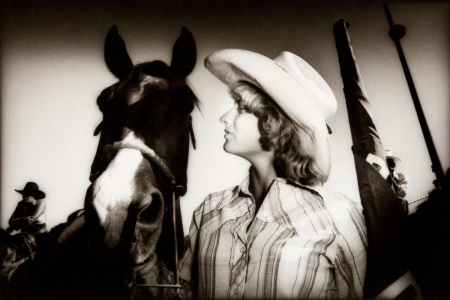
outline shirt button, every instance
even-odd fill
[[[245,247],[243,247],[240,249],[241,253],[244,253],[246,251]]]

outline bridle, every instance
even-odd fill
[[[139,151],[146,157],[152,160],[162,172],[168,181],[170,181],[170,185],[172,192],[172,211],[174,238],[175,254],[174,261],[175,259],[174,284],[132,284],[132,287],[146,287],[169,288],[175,288],[176,297],[178,297],[180,285],[179,279],[178,262],[179,259],[178,254],[177,231],[176,202],[180,198],[178,191],[180,190],[184,190],[184,187],[176,184],[176,179],[162,159],[155,153],[155,151],[146,145],[140,140],[136,140],[132,141],[120,141],[105,146],[105,153],[122,149],[131,149]],[[191,135],[193,139],[194,149],[195,147],[195,140],[193,137],[192,125],[191,127]]]

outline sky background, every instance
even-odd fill
[[[328,123],[332,129],[332,170],[326,188],[359,200],[346,107],[332,26],[340,18],[347,19],[354,51],[373,111],[374,120],[385,149],[389,149],[402,160],[396,169],[409,175],[411,179],[407,200],[412,200],[423,196],[433,189],[431,163],[394,43],[388,36],[389,26],[381,2],[281,1],[172,1],[118,1],[88,3],[81,1],[0,1],[0,15],[1,177],[0,226],[6,229],[8,220],[21,197],[13,189],[23,189],[26,182],[35,181],[47,195],[47,224],[50,228],[64,221],[70,213],[83,207],[91,165],[99,138],[92,135],[101,118],[95,99],[103,89],[116,82],[103,61],[103,43],[109,28],[116,24],[134,64],[157,59],[170,63],[172,47],[184,24],[193,33],[198,49],[197,66],[188,78],[192,88],[201,102],[201,109],[192,113],[197,149],[190,151],[188,174],[188,192],[182,199],[183,226],[187,229],[193,211],[208,194],[239,184],[248,172],[249,163],[223,151],[224,127],[218,120],[233,104],[225,86],[203,67],[204,57],[217,50],[227,48],[240,48],[260,53],[271,58],[283,51],[293,52],[309,62],[328,82],[338,101],[338,111]],[[403,1],[388,3],[394,22],[406,26],[406,35],[401,41],[444,171],[450,167],[449,35],[450,23],[450,1]]]

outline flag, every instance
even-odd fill
[[[365,217],[368,235],[367,264],[364,288],[364,298],[375,299],[412,299],[420,297],[420,291],[407,265],[406,233],[407,217],[401,202],[395,194],[389,183],[390,175],[386,160],[384,148],[373,121],[370,102],[368,101],[364,85],[355,59],[348,32],[349,25],[345,20],[341,19],[335,23],[333,28],[340,66],[340,71],[344,86],[344,90],[353,145],[352,149],[354,157],[358,186]]]

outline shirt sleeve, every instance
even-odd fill
[[[184,254],[182,258],[179,263],[179,271],[180,283],[182,287],[179,292],[179,296],[183,299],[196,299],[198,272],[197,253],[198,255],[198,241],[199,225],[201,221],[202,214],[203,208],[202,210],[203,205],[202,205],[194,211],[193,218],[190,227],[189,231],[189,235],[185,237],[185,245]]]
[[[21,209],[20,210],[21,204],[22,203],[18,203],[18,204],[15,209],[9,220],[9,225],[13,225],[11,223],[15,221],[15,219],[20,218],[18,217],[22,217],[22,214],[20,213]]]
[[[335,279],[340,299],[363,299],[363,288],[366,268],[367,244],[367,232],[361,207],[355,203],[351,202],[347,208],[348,216],[340,229],[337,239],[337,244],[335,260]]]
[[[197,270],[194,269],[197,265],[198,243],[199,226],[201,222],[202,212],[202,206],[194,212],[193,219],[190,226],[189,235],[185,239],[185,253],[180,263],[180,276],[192,282],[196,281],[197,275]],[[190,272],[194,270],[196,272]]]

